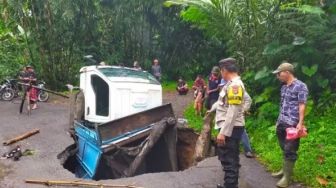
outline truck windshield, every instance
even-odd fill
[[[151,84],[160,84],[156,79],[156,78],[149,73],[147,72],[135,70],[123,68],[114,68],[109,67],[107,68],[99,68],[99,71],[103,73],[105,76],[110,77],[115,77],[134,78],[138,78],[146,80]]]

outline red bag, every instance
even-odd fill
[[[306,137],[308,135],[307,130],[305,126],[302,127],[304,128],[300,131],[296,128],[294,127],[286,128],[286,139],[289,140],[294,140],[298,138]]]

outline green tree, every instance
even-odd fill
[[[190,22],[206,32],[209,38],[214,38],[221,41],[226,44],[230,54],[238,59],[243,70],[243,76],[248,83],[257,102],[278,101],[273,96],[278,94],[276,89],[272,89],[274,85],[278,85],[274,76],[271,76],[271,70],[275,69],[282,60],[288,60],[296,65],[297,76],[305,81],[308,85],[311,91],[312,97],[316,103],[324,104],[328,101],[335,101],[336,97],[330,93],[336,89],[333,87],[335,79],[334,77],[335,67],[335,20],[333,11],[335,6],[334,2],[329,1],[324,4],[316,4],[316,1],[281,1],[269,0],[259,1],[255,0],[247,1],[240,0],[236,1],[218,0],[173,0],[165,2],[166,6],[178,5],[183,7],[181,14],[182,19]],[[320,99],[324,101],[319,102]]]
[[[181,22],[178,13],[182,10],[178,7],[171,9],[163,6],[163,1],[152,0],[146,1],[139,0],[129,1],[118,0],[114,1],[88,0],[73,1],[63,0],[54,1],[48,0],[1,0],[4,2],[0,9],[4,18],[4,24],[12,24],[21,28],[23,33],[25,57],[23,64],[34,64],[40,78],[46,80],[50,87],[57,89],[64,89],[64,84],[68,82],[76,83],[79,68],[84,65],[82,56],[92,54],[99,61],[104,61],[109,64],[123,64],[130,67],[136,59],[144,68],[149,70],[153,59],[158,57],[162,66],[165,79],[175,79],[180,76],[191,78],[199,73],[207,73],[212,65],[216,64],[217,60],[225,54],[225,45],[219,40],[205,38],[203,33],[186,22]]]

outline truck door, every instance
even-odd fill
[[[110,95],[110,89],[108,84],[102,77],[97,74],[93,72],[92,72],[87,75],[86,86],[87,91],[86,92],[86,105],[85,114],[86,118],[85,119],[91,122],[98,123],[103,123],[109,121],[110,111],[109,107],[110,101],[109,97]]]

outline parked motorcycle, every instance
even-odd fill
[[[6,78],[0,86],[0,98],[3,100],[7,101],[11,101],[15,96],[15,92],[12,87],[11,82],[11,80],[7,79]]]
[[[9,101],[13,99],[14,98],[19,96],[19,92],[22,91],[22,87],[20,87],[17,80],[15,79],[6,79],[1,86],[0,98],[1,98],[4,100]],[[43,102],[47,102],[49,98],[49,93],[43,90],[41,90],[46,88],[45,87],[46,83],[43,81],[39,81],[37,85],[37,89],[38,101]],[[4,92],[1,91],[4,89]],[[40,87],[41,89],[39,89]]]
[[[14,91],[14,98],[19,96],[20,89],[21,90],[22,90],[18,84],[18,80],[14,79],[9,79],[9,84],[10,88]]]
[[[38,100],[41,102],[47,102],[49,98],[49,93],[44,90],[40,90],[43,89],[45,89],[45,87],[46,83],[44,81],[40,81],[37,85],[38,88],[42,88],[40,89],[38,89]]]

